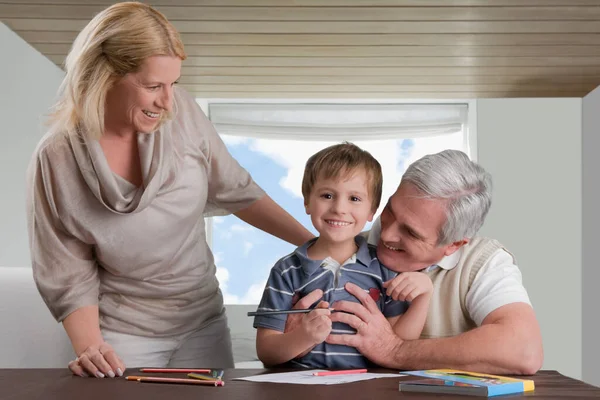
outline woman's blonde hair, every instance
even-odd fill
[[[125,2],[112,5],[95,16],[79,34],[75,40],[65,62],[66,75],[59,89],[58,100],[54,106],[49,121],[53,131],[71,134],[80,131],[90,138],[99,139],[104,131],[104,117],[106,96],[108,91],[118,80],[128,73],[136,72],[146,58],[159,55],[176,56],[185,61],[186,56],[183,44],[177,31],[164,15],[147,5],[139,2]]]

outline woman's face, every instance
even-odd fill
[[[171,111],[173,103],[173,86],[179,78],[181,73],[181,59],[173,56],[152,56],[145,60],[137,72],[127,74],[116,83],[107,93],[105,112],[105,128],[106,132],[123,136],[139,132],[144,133],[151,133],[156,129],[160,121],[164,120],[167,113]]]

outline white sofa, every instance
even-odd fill
[[[36,288],[30,268],[8,267],[0,267],[0,368],[64,368],[70,360],[75,357],[67,336],[62,326],[53,319]],[[255,345],[255,331],[252,327],[252,319],[246,316],[247,311],[254,310],[257,306],[227,306],[236,367],[262,367],[256,356]]]
[[[0,267],[0,368],[42,368],[65,367],[69,361],[75,357],[67,336],[62,326],[54,320],[43,301],[36,288],[30,268],[8,267]]]

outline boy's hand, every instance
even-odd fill
[[[319,289],[315,289],[297,302],[291,309],[306,309],[323,297],[323,291]],[[305,314],[289,314],[287,318],[284,333],[288,333],[297,329],[301,328],[303,319],[308,315]],[[320,301],[316,308],[320,308],[329,309],[329,303],[324,301]],[[302,357],[309,353],[314,346],[308,348],[296,357]]]
[[[386,288],[386,294],[395,300],[402,301],[412,301],[422,295],[431,296],[433,289],[433,285],[431,280],[428,275],[422,272],[404,272],[383,284],[384,288]]]
[[[331,331],[332,327],[332,322],[330,318],[331,312],[329,309],[315,309],[302,317],[301,329],[311,340],[315,345],[323,342],[327,338]]]
[[[311,292],[302,298],[298,300],[296,304],[291,309],[307,309],[316,302],[323,297],[323,291],[319,289],[316,289]],[[302,320],[305,315],[301,314],[289,314],[286,319],[286,323],[284,332],[287,333],[292,331],[296,329],[301,326]],[[316,308],[329,308],[329,303],[324,301],[320,301]]]

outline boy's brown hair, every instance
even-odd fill
[[[380,164],[370,153],[349,142],[343,142],[343,143],[331,146],[321,150],[310,157],[307,162],[305,168],[302,183],[302,193],[306,204],[309,198],[314,185],[317,179],[334,179],[352,175],[356,171],[361,169],[365,171],[368,180],[367,185],[372,206],[372,211],[375,212],[379,206],[382,194],[382,172]]]

